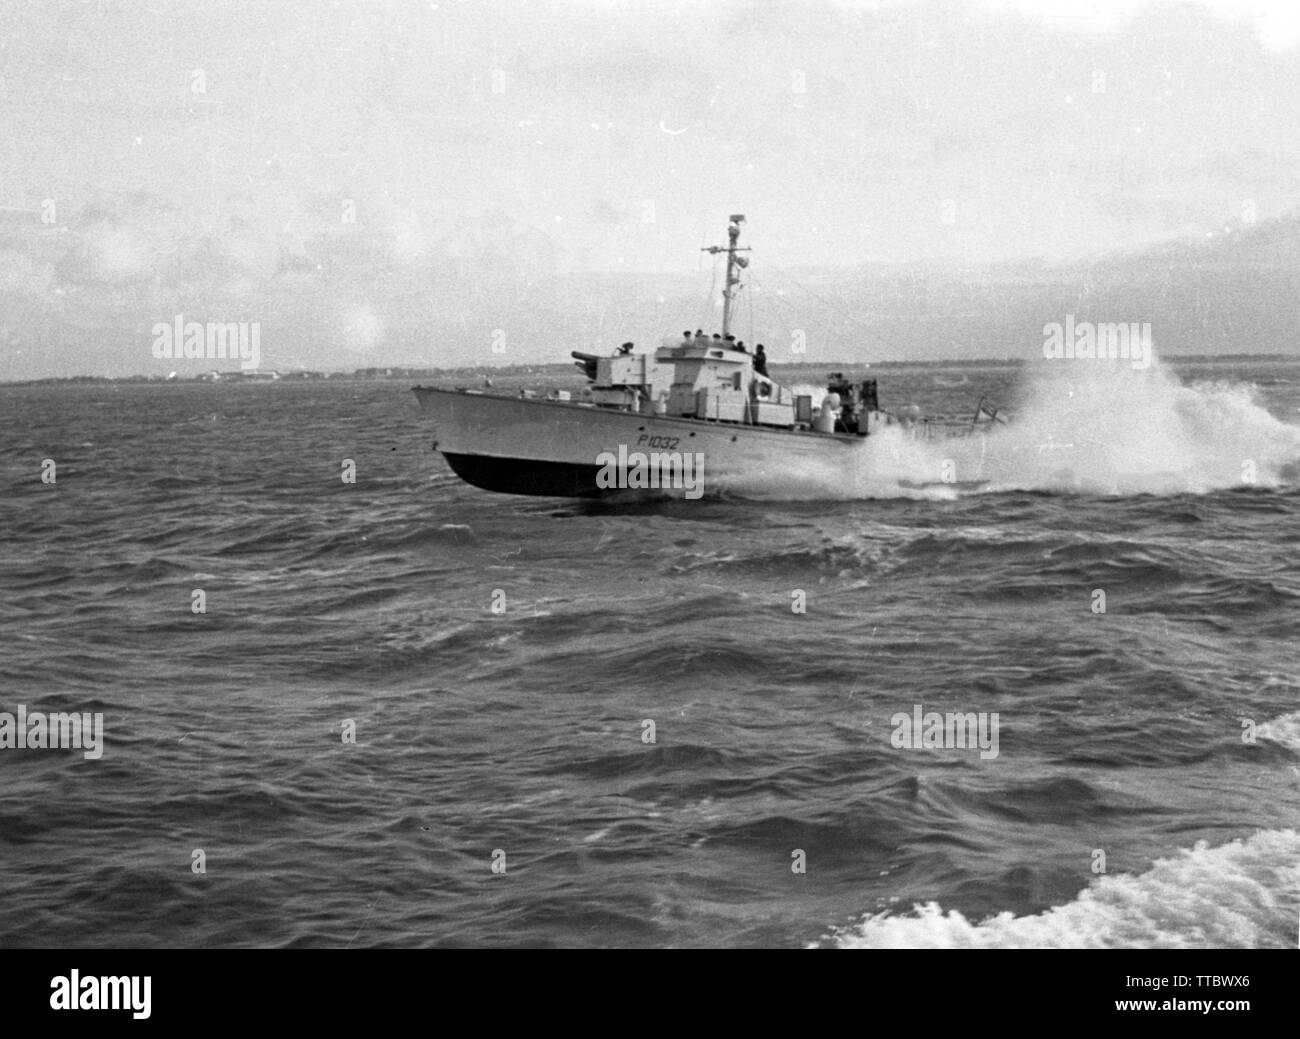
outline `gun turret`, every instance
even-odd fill
[[[597,376],[597,363],[599,359],[598,355],[576,351],[572,351],[571,355],[575,360],[575,366],[582,370],[588,379],[594,381]]]

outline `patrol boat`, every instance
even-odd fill
[[[850,470],[865,440],[889,425],[903,425],[912,436],[955,435],[1001,419],[981,401],[973,420],[897,418],[879,407],[876,379],[855,382],[833,373],[817,409],[810,394],[797,394],[773,381],[731,332],[732,307],[747,260],[738,244],[744,215],[730,217],[727,245],[706,247],[704,252],[726,255],[721,333],[710,336],[701,331],[668,338],[653,352],[638,352],[627,342],[610,356],[571,352],[590,385],[582,392],[554,391],[544,398],[527,391],[512,397],[470,389],[413,388],[423,412],[432,420],[435,447],[458,476],[477,487],[500,493],[564,497],[643,496],[695,498],[727,494],[767,497],[774,486],[801,496],[801,482],[812,492]]]

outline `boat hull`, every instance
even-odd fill
[[[494,492],[521,495],[561,497],[599,497],[616,494],[616,490],[601,490],[596,482],[600,466],[514,458],[499,458],[481,455],[444,452],[444,457],[454,472],[467,483]]]
[[[630,412],[575,403],[418,387],[413,390],[434,431],[434,445],[461,479],[484,489],[501,493],[570,497],[648,497],[697,498],[731,494],[749,497],[797,497],[823,486],[852,461],[848,453],[862,448],[863,438]],[[638,486],[636,459],[650,460],[652,480],[655,455],[689,456],[692,466],[689,480],[665,481],[669,486]]]

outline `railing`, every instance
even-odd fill
[[[889,422],[911,430],[914,436],[924,439],[963,437],[985,432],[999,424],[1006,424],[1006,420],[999,415],[998,410],[987,405],[987,398],[981,397],[973,416],[959,415],[899,416],[886,412]]]

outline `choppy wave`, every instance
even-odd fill
[[[1300,753],[1300,711],[1283,715],[1262,724],[1256,729],[1256,738],[1273,742]]]
[[[1109,455],[1083,493],[1022,461],[1051,430],[1094,434],[1084,418],[1046,412],[1021,444],[1013,427],[972,444],[1026,489],[928,488],[952,445],[912,441],[893,431],[862,445],[852,471],[790,474],[804,492],[775,503],[729,500],[609,506],[493,495],[461,483],[435,453],[405,384],[0,387],[0,679],[0,710],[103,711],[104,757],[0,748],[0,945],[807,945],[841,924],[827,944],[1289,944],[1293,935],[1300,788],[1299,489],[1285,482],[1288,428],[1261,413],[1296,414],[1300,366],[1236,362],[1207,367],[1225,377],[1187,384],[1143,374],[1167,408],[1140,421],[1173,422],[1195,451],[1152,458],[1141,493],[1110,496],[1108,468],[1142,471],[1124,452]],[[974,395],[1013,401],[1012,369],[973,367],[938,387],[933,366],[880,375],[886,405],[960,413]],[[913,709],[999,713],[999,756],[893,747],[890,718]],[[1262,481],[1175,495],[1158,474],[1189,459],[1209,476],[1250,446]],[[1080,849],[1112,847],[1111,873],[1086,889]],[[41,484],[33,460],[60,459],[58,484]],[[189,873],[194,848],[208,851],[208,876]],[[808,853],[808,876],[790,872],[792,849]],[[356,460],[356,484],[339,481],[340,458]],[[509,874],[491,873],[492,850],[506,850]]]

